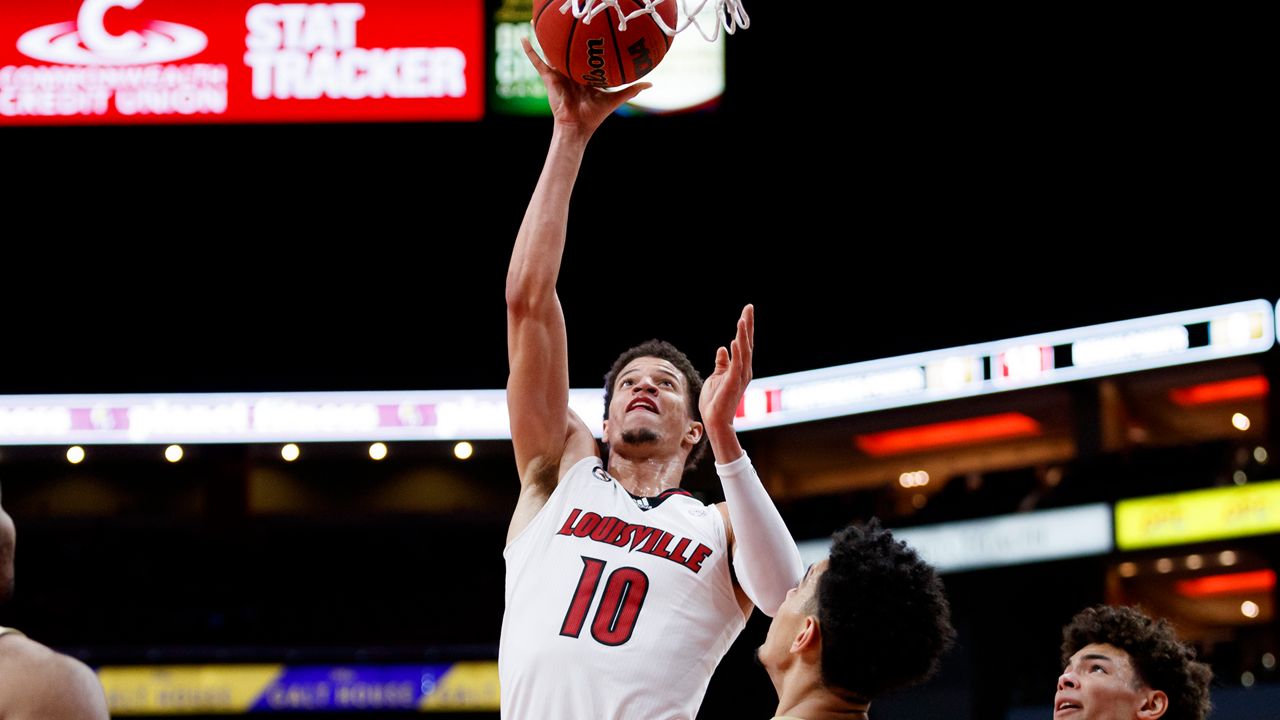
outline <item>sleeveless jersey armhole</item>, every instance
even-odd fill
[[[733,571],[733,558],[732,549],[729,545],[727,530],[724,519],[717,504],[711,504],[706,506],[712,513],[714,523],[719,541],[727,560],[723,565],[731,595],[736,603],[735,582]]]
[[[508,551],[513,548],[529,533],[530,529],[539,523],[548,512],[548,508],[566,492],[568,484],[567,479],[583,465],[588,463],[603,467],[603,463],[600,457],[593,455],[588,455],[577,462],[561,477],[555,489],[535,515],[517,535],[504,548],[502,556],[506,557]]]

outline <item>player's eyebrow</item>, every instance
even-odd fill
[[[679,380],[680,376],[673,372],[664,368],[659,367],[653,370],[654,374],[660,374],[665,376],[674,380]],[[632,367],[623,372],[619,377],[619,380],[630,376],[641,371],[639,367]]]

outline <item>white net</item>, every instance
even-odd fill
[[[627,13],[619,6],[619,0],[565,0],[559,8],[560,13],[570,12],[584,23],[588,23],[599,14],[611,7],[620,19],[618,25],[619,30],[626,30],[627,22],[646,13],[652,15],[655,23],[667,34],[673,36],[692,26],[709,42],[715,42],[722,27],[727,34],[732,34],[738,29],[749,28],[750,20],[740,0],[679,0],[682,12],[677,14],[678,19],[674,27],[667,24],[657,9],[662,3],[673,3],[677,0],[643,0],[645,6]]]

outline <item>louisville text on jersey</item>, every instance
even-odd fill
[[[605,516],[575,508],[570,513],[557,534],[587,539],[619,547],[629,547],[629,552],[637,551],[668,559],[685,567],[696,573],[700,572],[703,563],[714,551],[703,543],[696,543],[689,538],[676,536],[659,528],[630,523],[617,517]]]

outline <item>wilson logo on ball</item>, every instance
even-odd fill
[[[592,69],[582,76],[583,83],[594,87],[609,87],[605,70],[606,63],[603,52],[603,40],[596,38],[587,40],[587,63]]]

